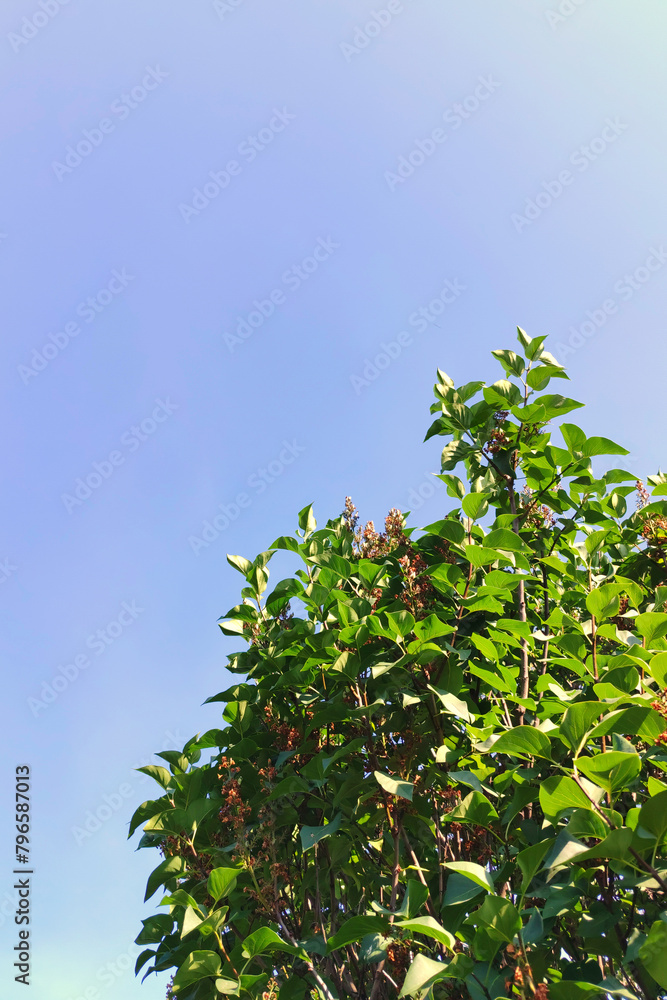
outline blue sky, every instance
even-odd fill
[[[400,0],[253,0],[84,4],[78,0],[5,0],[0,11],[3,171],[0,237],[3,464],[0,606],[5,693],[2,789],[9,804],[16,763],[32,765],[34,809],[33,982],[43,1000],[164,997],[164,980],[138,985],[129,969],[140,919],[155,911],[141,902],[153,852],[134,853],[125,840],[128,818],[152,788],[133,768],[219,722],[220,706],[200,703],[226,686],[225,657],[236,645],[220,635],[215,620],[236,602],[240,579],[224,560],[227,552],[253,556],[296,525],[296,512],[311,501],[321,521],[338,514],[348,493],[364,517],[380,523],[390,506],[405,508],[438,465],[438,440],[423,444],[436,365],[458,381],[499,377],[489,350],[513,346],[516,325],[550,337],[549,347],[571,371],[570,394],[588,404],[578,422],[629,447],[628,467],[644,477],[663,465],[666,267],[664,4],[652,0],[633,6],[613,0]],[[0,873],[0,933],[5,983],[14,941],[10,812],[2,810],[6,867]],[[415,511],[414,523],[429,523],[448,508],[441,489]],[[87,837],[81,832],[96,812],[105,818]],[[22,996],[12,983],[2,996]]]

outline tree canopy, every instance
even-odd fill
[[[459,387],[439,369],[428,437],[444,436],[441,477],[451,501],[439,520],[418,530],[395,508],[379,533],[371,521],[362,527],[349,497],[342,514],[318,528],[311,506],[299,512],[297,533],[280,537],[254,559],[227,556],[243,579],[240,602],[220,619],[221,630],[246,644],[226,664],[236,683],[207,700],[224,704],[221,726],[158,755],[166,763],[140,768],[160,785],[160,796],[136,809],[129,832],[144,827],[139,847],[157,849],[163,857],[147,881],[146,900],[162,892],[157,914],[143,921],[137,972],[174,974],[167,994],[183,1000],[209,1000],[222,996],[277,1000],[399,998],[586,1000],[599,996],[652,1000],[667,994],[667,476],[659,473],[642,482],[620,467],[599,474],[593,467],[628,452],[604,436],[590,436],[565,418],[583,404],[545,389],[568,375],[538,338],[518,330],[519,351],[494,350],[503,377],[491,385],[477,380]],[[269,589],[269,560],[279,549],[294,555],[295,573]]]

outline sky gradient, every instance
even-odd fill
[[[311,501],[321,522],[340,513],[346,494],[379,525],[390,507],[414,510],[411,524],[430,523],[449,508],[445,490],[427,487],[440,462],[438,439],[423,444],[437,365],[457,382],[500,377],[490,350],[515,346],[515,327],[550,336],[547,346],[570,370],[568,394],[588,404],[576,422],[631,449],[623,465],[644,478],[665,464],[664,430],[667,281],[665,3],[612,0],[378,0],[151,0],[88,4],[75,0],[5,0],[0,11],[2,186],[0,237],[3,464],[0,605],[5,708],[2,730],[3,858],[0,874],[0,953],[3,999],[24,996],[13,980],[13,786],[15,765],[29,763],[33,771],[33,984],[39,1000],[156,1000],[165,996],[166,977],[133,980],[134,938],[160,898],[142,905],[145,879],[159,858],[125,841],[129,817],[154,788],[135,768],[220,722],[220,706],[200,703],[228,685],[224,658],[237,644],[221,635],[215,621],[237,601],[241,579],[225,560],[226,552],[253,556],[296,527],[296,512]],[[283,553],[271,563],[274,582],[292,568]]]

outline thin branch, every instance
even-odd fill
[[[392,879],[392,888],[389,908],[393,911],[396,902],[400,871],[400,836],[398,826],[395,824],[392,831],[394,839],[394,863]],[[372,988],[369,1000],[376,1000],[380,989],[383,971],[386,959],[382,959],[377,966]],[[393,924],[394,916],[393,912],[389,918],[389,925]]]
[[[518,697],[523,700],[528,698],[530,681],[529,672],[528,646],[526,638],[521,636],[521,657],[518,692]],[[517,590],[517,606],[519,620],[523,623],[527,622],[526,600],[524,580],[520,578]],[[510,509],[515,518],[513,524],[515,534],[519,535],[519,521],[517,516],[516,497],[513,477],[507,476],[507,485],[510,501]],[[524,724],[525,706],[518,704],[517,709],[517,717],[519,726]]]
[[[667,893],[667,884],[662,878],[657,870],[648,862],[633,848],[629,846],[628,851],[637,861],[640,867],[652,876],[659,885],[663,891]],[[579,778],[575,767],[573,777],[578,786],[586,796],[591,803],[594,809],[611,830],[615,830],[617,828],[595,801],[586,791]]]

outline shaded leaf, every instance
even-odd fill
[[[342,819],[342,813],[338,813],[334,819],[329,823],[322,826],[315,827],[309,826],[303,826],[300,832],[302,848],[304,852],[312,848],[323,839],[330,836],[338,831],[340,827]]]

